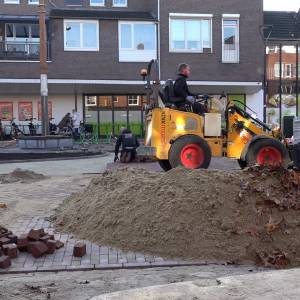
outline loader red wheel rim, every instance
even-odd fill
[[[282,155],[280,151],[276,148],[271,146],[267,146],[260,149],[257,156],[257,163],[260,165],[280,165],[282,162]]]
[[[182,149],[181,154],[181,161],[183,166],[187,168],[194,169],[200,168],[203,163],[205,159],[204,151],[203,150],[199,145],[195,144],[188,144]]]

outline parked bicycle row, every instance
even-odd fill
[[[22,136],[34,136],[42,134],[42,127],[40,123],[34,118],[30,118],[26,120],[20,124],[14,119],[9,121],[4,119],[0,120],[0,140],[15,139]],[[85,127],[82,123],[80,119],[74,117],[74,111],[73,114],[67,113],[59,123],[55,123],[55,118],[49,118],[49,135],[56,135],[73,136],[75,140],[80,138],[80,134],[85,132]]]

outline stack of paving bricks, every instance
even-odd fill
[[[19,251],[23,252],[27,252],[31,253],[34,258],[39,258],[45,255],[50,254],[54,254],[55,250],[64,247],[64,243],[60,241],[56,241],[54,238],[54,235],[46,233],[43,229],[32,229],[26,234],[22,234],[18,237],[13,234],[13,233],[5,228],[0,226],[0,269],[8,269],[11,265],[11,259],[17,258]]]

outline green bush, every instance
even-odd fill
[[[100,136],[103,137],[107,137],[111,135],[113,131],[113,126],[112,122],[107,122],[98,124],[94,122],[90,122],[87,124],[91,124],[94,126],[94,130],[98,131],[100,128]],[[129,124],[130,128],[130,129],[135,135],[139,136],[143,136],[142,127],[142,123],[138,122],[133,122]],[[118,136],[122,127],[127,127],[127,126],[126,122],[115,122],[114,127],[115,131],[115,135],[117,135]]]

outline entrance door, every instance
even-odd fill
[[[137,95],[129,95],[128,98],[128,102],[129,122],[129,127],[132,132],[137,136],[142,137],[143,135],[143,112],[142,110],[143,96]]]
[[[98,120],[100,138],[106,140],[104,141],[110,143],[112,136],[114,136],[114,130],[113,109],[113,97],[111,96],[100,96],[98,97],[99,101],[99,122]]]

